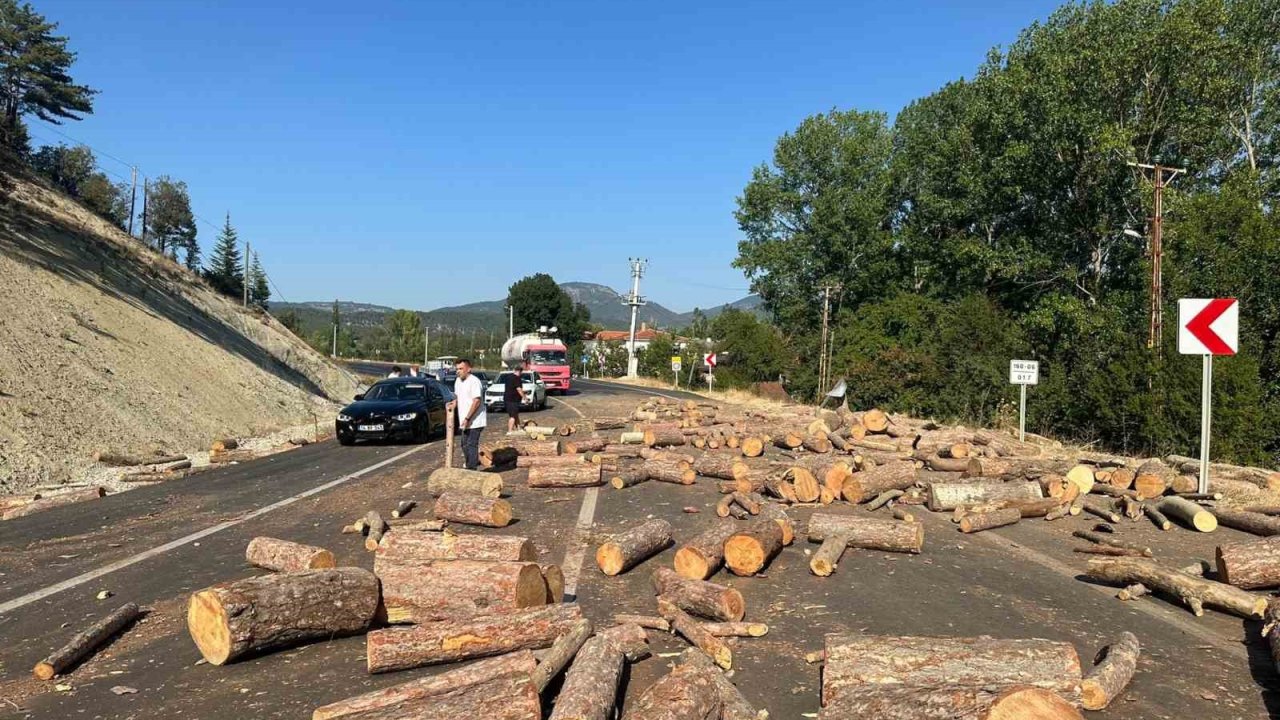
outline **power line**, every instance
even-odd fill
[[[62,137],[78,144],[89,148],[94,151],[96,155],[100,155],[108,158],[120,163],[126,167],[132,168],[133,164],[130,163],[74,137],[67,134],[51,124],[46,123],[38,127],[49,130]]]

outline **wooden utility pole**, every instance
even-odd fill
[[[144,176],[144,199],[142,212],[141,233],[141,241],[145,244],[147,240],[148,214],[149,188],[149,182]]]
[[[251,279],[250,256],[250,245],[247,241],[245,244],[244,266],[243,295],[243,305],[247,307],[249,299],[249,290]]]
[[[1185,168],[1171,168],[1156,164],[1129,163],[1130,165],[1152,173],[1153,189],[1153,216],[1151,220],[1151,235],[1149,253],[1151,260],[1151,272],[1149,332],[1148,348],[1158,348],[1162,346],[1163,324],[1162,299],[1163,217],[1163,192],[1168,182],[1172,181],[1177,175],[1186,172]]]
[[[838,284],[821,287],[823,294],[823,307],[821,341],[819,364],[819,395],[827,391],[830,378],[830,333],[829,329],[830,313],[830,297],[833,290],[838,293],[842,287]]]
[[[137,170],[136,166],[131,168],[131,195],[130,212],[128,228],[129,235],[133,236],[134,228],[134,220],[136,209],[136,188]]]

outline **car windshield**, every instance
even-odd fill
[[[425,397],[425,384],[419,383],[381,383],[373,386],[366,393],[364,399],[375,401],[394,401],[419,400]]]
[[[566,353],[562,350],[534,350],[529,352],[529,362],[541,365],[562,365],[566,363]]]

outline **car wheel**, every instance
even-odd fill
[[[345,436],[339,433],[337,437],[340,444],[344,446],[350,446],[355,444],[355,438],[351,436]]]
[[[416,444],[421,444],[427,442],[430,436],[430,425],[429,421],[424,419],[422,422],[415,426],[412,436],[411,441]]]

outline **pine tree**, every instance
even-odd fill
[[[0,0],[0,67],[3,71],[3,81],[0,85],[0,141],[15,149],[21,149],[29,142],[22,116],[33,115],[55,125],[66,119],[77,120],[92,112],[92,99],[97,90],[74,83],[69,71],[77,56],[67,48],[67,38],[54,34],[58,24],[50,22],[26,3],[20,4],[15,0]]]
[[[208,267],[205,272],[205,277],[215,289],[224,294],[238,299],[243,296],[244,286],[244,276],[237,232],[230,222],[230,217],[228,212],[223,229],[219,234]]]
[[[251,279],[249,283],[250,293],[250,303],[266,310],[271,295],[268,280],[259,262],[258,255],[254,253],[250,270]]]

